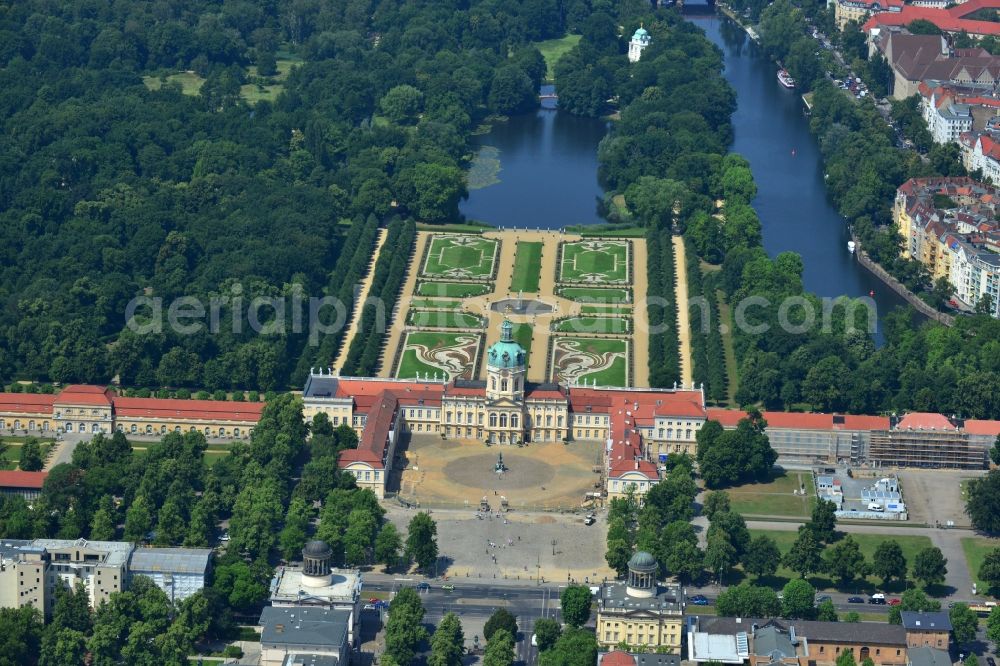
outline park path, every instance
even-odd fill
[[[334,373],[339,374],[346,360],[350,346],[357,332],[360,321],[364,303],[370,292],[377,261],[387,236],[387,228],[378,228],[375,247],[365,276],[362,281],[360,291],[356,300],[356,307],[354,307],[348,328],[342,340],[340,349],[333,366]]]
[[[414,293],[418,276],[420,272],[420,264],[430,233],[418,230],[415,250],[407,271],[407,275],[388,331],[387,340],[384,346],[377,376],[382,377],[391,377],[394,371],[393,364],[397,348],[401,344],[405,328],[406,316],[410,306],[410,301]]]
[[[633,254],[632,273],[631,277],[633,288],[632,308],[633,326],[632,336],[633,354],[633,375],[631,385],[637,387],[649,387],[649,331],[648,310],[646,306],[646,300],[648,296],[648,257],[647,248],[644,238],[632,239],[630,247]]]
[[[684,386],[693,386],[693,374],[689,314],[688,287],[686,271],[686,252],[682,237],[676,235],[672,237],[674,253],[676,282],[675,293],[677,304],[677,316],[678,336],[680,348],[680,363],[681,381]]]

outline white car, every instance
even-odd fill
[[[531,637],[531,644],[533,647],[537,647],[537,634],[533,633]]]
[[[222,542],[226,542],[230,541],[230,536],[228,532],[224,533],[220,536],[220,541]]]
[[[374,604],[368,603],[363,605],[363,610],[376,610],[376,608]]]

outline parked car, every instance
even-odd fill
[[[533,647],[537,647],[537,634],[533,633],[531,637],[531,644]]]
[[[589,526],[595,523],[596,518],[592,515],[589,515],[585,517],[584,522],[583,520],[584,525]]]
[[[884,594],[880,593],[874,593],[868,601],[869,604],[878,605],[886,605],[886,600]]]
[[[849,603],[856,603],[860,604],[865,602],[864,598],[859,596],[852,596],[847,599],[848,604]]]
[[[832,601],[832,597],[828,595],[817,595],[815,601],[816,605],[823,603],[827,601]]]
[[[374,598],[370,598],[368,601],[369,604],[374,604],[378,602],[379,601],[378,599],[373,597]]]
[[[707,597],[701,594],[697,594],[692,596],[688,599],[690,603],[694,605],[705,606],[709,604]]]
[[[364,610],[376,610],[376,606],[373,604],[368,603],[370,604],[364,604],[363,609]]]
[[[224,532],[220,537],[220,541],[222,542],[226,542],[230,541],[230,536],[228,532]]]
[[[897,606],[901,604],[901,600],[898,598],[893,598],[889,600],[888,601],[888,605],[893,606]]]

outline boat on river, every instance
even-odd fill
[[[852,240],[847,242],[847,247],[848,251],[852,254],[855,252],[856,246],[855,242]]]
[[[777,78],[780,84],[784,87],[792,90],[795,86],[795,82],[791,75],[786,70],[782,68],[777,73]]]

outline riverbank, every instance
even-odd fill
[[[904,299],[919,312],[925,316],[947,326],[953,326],[956,317],[937,311],[907,288],[872,259],[858,244],[856,254],[858,262]],[[859,243],[855,238],[855,244]]]

